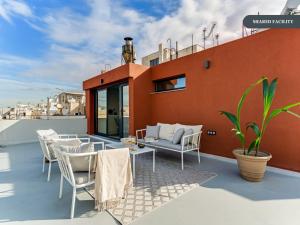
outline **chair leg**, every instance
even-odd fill
[[[73,219],[74,215],[75,206],[76,196],[76,187],[73,187],[73,194],[72,198],[71,213],[70,218]]]
[[[43,155],[43,164],[42,171],[44,174],[45,170],[45,157]]]
[[[200,150],[198,148],[198,161],[200,165]]]
[[[64,182],[63,177],[63,175],[61,175],[60,184],[59,197],[60,200],[62,198],[63,184],[63,180]]]
[[[52,164],[50,160],[49,161],[49,165],[48,172],[48,176],[47,181],[49,182],[50,181],[51,169],[51,164]]]
[[[182,170],[184,170],[184,166],[183,157],[183,151],[181,154],[181,164]]]

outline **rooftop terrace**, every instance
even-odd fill
[[[300,178],[276,173],[268,171],[263,181],[259,183],[250,183],[240,178],[235,164],[203,157],[200,165],[196,162],[194,155],[186,155],[187,165],[196,168],[200,171],[207,171],[217,173],[217,177],[173,200],[135,221],[133,225],[168,224],[176,225],[189,224],[221,224],[240,225],[243,220],[243,225],[270,224],[275,225],[284,224],[295,225],[300,223],[299,215],[300,203]],[[9,222],[13,224],[61,224],[68,222],[75,224],[103,224],[108,225],[119,224],[108,212],[98,212],[94,210],[94,200],[83,190],[77,197],[75,216],[73,220],[69,221],[69,213],[71,201],[71,189],[70,185],[65,185],[63,200],[58,198],[60,172],[56,163],[53,168],[51,182],[46,182],[46,174],[41,173],[42,159],[42,154],[38,143],[14,145],[0,149],[0,222]],[[180,155],[161,152],[157,152],[157,158],[176,159]],[[178,162],[178,169],[180,172],[180,160],[173,160]]]

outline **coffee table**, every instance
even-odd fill
[[[132,156],[133,162],[133,178],[135,178],[135,158],[137,155],[147,153],[152,152],[153,156],[153,162],[152,169],[154,173],[155,171],[155,149],[153,148],[148,147],[140,148],[136,145],[133,146],[134,150],[130,150],[130,155]],[[124,148],[128,147],[121,143],[111,143],[113,144],[109,144],[105,145],[105,149],[109,149]]]

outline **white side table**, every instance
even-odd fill
[[[153,172],[155,172],[155,149],[153,148],[148,147],[140,148],[136,145],[134,147],[135,150],[132,151],[131,149],[130,154],[132,156],[133,162],[133,178],[135,178],[135,159],[137,155],[147,153],[152,152],[153,156],[153,160],[152,167]],[[108,149],[122,148],[127,147],[120,143],[112,143],[114,144],[109,144],[105,145],[105,149],[110,148]]]

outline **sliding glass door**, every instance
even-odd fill
[[[121,97],[122,95],[122,123],[123,137],[128,137],[129,135],[129,88],[127,84],[121,86],[122,90]]]
[[[97,118],[96,122],[97,132],[98,133],[106,135],[107,133],[107,90],[105,89],[101,90],[100,89],[97,93],[97,103],[96,101],[97,107]]]
[[[129,95],[128,84],[119,84],[117,85],[113,85],[108,87],[104,89],[97,90],[96,95],[96,111],[97,109],[96,116],[96,133],[113,138],[119,139],[119,138],[128,136],[129,112]]]

